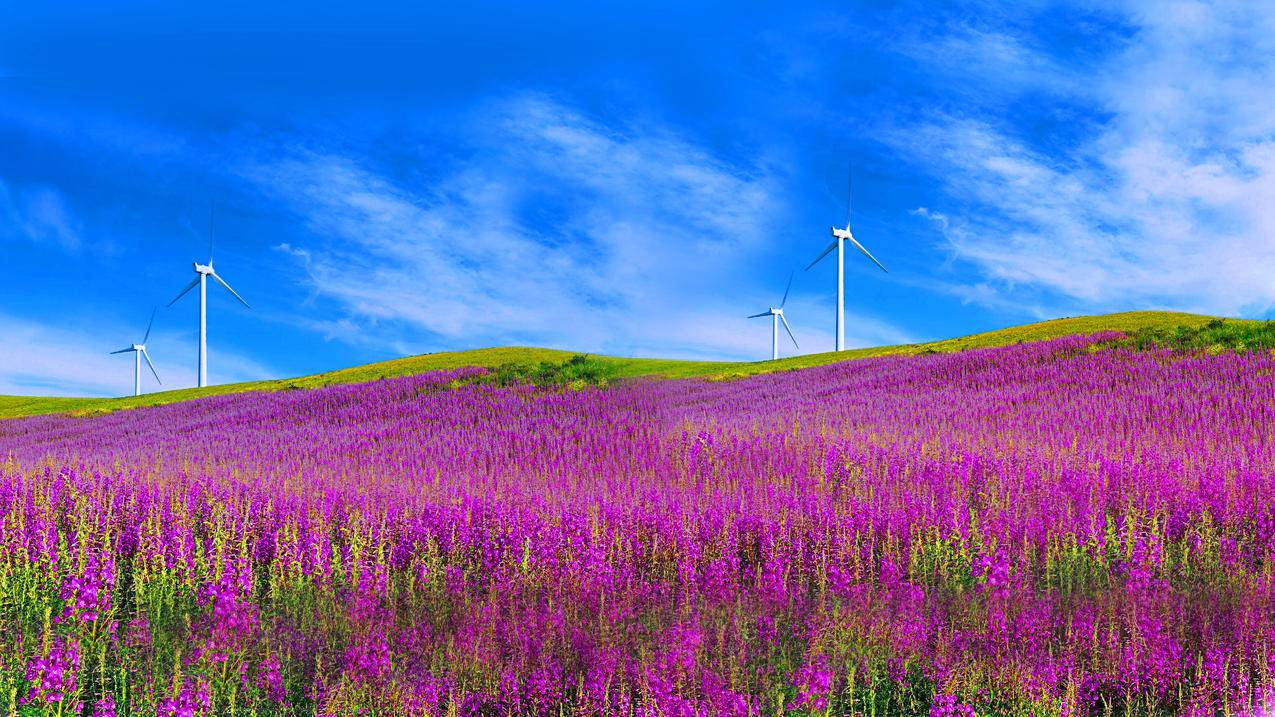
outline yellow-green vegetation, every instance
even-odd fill
[[[771,361],[747,362],[697,361],[601,356],[590,356],[589,361],[613,379],[641,376],[726,379],[762,373],[810,367],[836,362],[885,355],[910,355],[929,352],[948,352],[1005,345],[1110,330],[1147,335],[1172,335],[1180,327],[1199,330],[1217,318],[1195,314],[1145,311],[1058,319],[932,342],[867,348],[807,355]],[[361,382],[465,366],[495,368],[505,366],[567,365],[574,352],[531,347],[500,347],[467,351],[424,354],[296,378],[240,383],[151,393],[138,397],[108,398],[75,398],[0,396],[0,418],[6,418],[60,412],[87,414],[170,403],[229,393],[299,389]],[[1224,319],[1222,325],[1232,327],[1259,324],[1251,321]]]
[[[1127,345],[1140,349],[1156,346],[1190,350],[1204,350],[1213,353],[1225,350],[1246,351],[1275,351],[1275,321],[1234,321],[1214,320],[1198,326],[1186,326],[1180,325],[1172,327],[1148,326],[1128,334]]]
[[[1129,334],[1148,329],[1172,330],[1177,327],[1199,328],[1213,321],[1221,321],[1225,324],[1255,324],[1260,322],[1236,319],[1219,319],[1215,317],[1179,312],[1137,311],[1091,316],[1069,317],[1028,324],[960,337],[924,343],[874,347],[799,356],[776,361],[724,364],[726,368],[715,374],[726,377],[824,365],[834,362],[887,355],[912,355],[930,352],[953,352],[971,349],[994,347],[1104,331],[1117,331]]]

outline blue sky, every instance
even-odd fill
[[[828,241],[828,225],[844,221],[847,163],[855,166],[854,230],[892,272],[848,256],[848,344],[928,340],[1065,315],[1151,307],[1265,318],[1275,298],[1275,10],[1261,3],[1126,1],[1064,4],[1030,1],[1011,3],[787,3],[771,5],[604,4],[366,3],[193,3],[178,12],[160,3],[8,3],[0,12],[0,393],[110,395],[131,390],[131,360],[106,353],[140,338],[153,305],[164,305],[192,276],[191,261],[206,259],[210,199],[218,202],[216,266],[254,308],[246,311],[221,290],[210,291],[210,379],[215,382],[298,375],[414,353],[516,343],[641,356],[753,359],[769,356],[769,322],[742,318],[777,302],[790,271],[798,271],[786,311],[805,353],[832,349],[833,262],[801,271]],[[166,388],[194,385],[196,301],[189,297],[159,313],[150,346]]]

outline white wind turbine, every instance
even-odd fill
[[[134,377],[135,381],[134,388],[134,396],[141,396],[141,361],[144,357],[158,384],[163,385],[146,350],[146,343],[156,314],[154,309],[142,342],[133,344],[126,348],[111,352],[109,354],[119,354],[132,351],[134,353],[135,365]]]
[[[209,276],[220,284],[241,303],[247,308],[251,308],[247,302],[224,280],[215,271],[213,265],[213,228],[212,209],[210,208],[210,257],[206,266],[195,261],[192,266],[197,275],[167,306],[171,306],[197,285],[199,286],[199,326],[198,349],[198,387],[207,387],[206,307],[206,281]]]
[[[746,317],[752,319],[771,315],[772,321],[772,360],[777,360],[779,356],[779,349],[778,326],[782,320],[785,329],[796,348],[800,348],[784,315],[783,309],[792,283],[793,275],[791,274],[779,307],[770,307],[768,311]]]
[[[833,250],[837,249],[837,295],[836,318],[836,351],[843,351],[845,347],[844,332],[844,242],[849,241],[864,255],[884,271],[888,270],[861,244],[853,236],[850,229],[850,223],[852,207],[852,174],[848,202],[847,220],[845,228],[831,227],[831,232],[833,240],[824,251],[807,266],[806,270],[810,269]]]

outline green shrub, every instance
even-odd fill
[[[477,381],[504,386],[515,384],[530,384],[543,387],[566,387],[576,389],[586,386],[605,386],[612,377],[613,370],[606,364],[582,354],[577,354],[560,363],[542,361],[536,364],[524,363],[505,363],[497,366]]]

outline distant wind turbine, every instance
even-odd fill
[[[135,363],[134,380],[135,378],[134,396],[141,396],[141,361],[144,357],[157,382],[161,385],[163,384],[158,375],[146,349],[146,342],[152,327],[155,316],[155,310],[153,310],[151,319],[148,325],[142,342],[133,344],[126,348],[111,352],[109,354],[119,354],[132,351],[134,353]]]
[[[791,286],[793,275],[791,274],[779,307],[771,307],[768,311],[746,317],[752,319],[771,315],[772,321],[772,360],[777,360],[779,356],[779,349],[778,326],[782,320],[785,329],[796,348],[800,348],[785,317],[783,308]]]
[[[850,229],[850,223],[852,208],[852,172],[851,174],[846,225],[845,228],[831,227],[832,241],[825,250],[806,267],[808,271],[835,248],[837,252],[837,294],[836,317],[836,352],[845,350],[844,327],[844,242],[849,241],[864,255],[884,271],[888,270],[861,244],[853,236]]]
[[[207,387],[206,304],[206,280],[210,276],[246,307],[251,309],[248,303],[224,280],[215,271],[213,265],[213,211],[210,206],[209,254],[210,258],[206,266],[195,261],[192,266],[197,275],[167,306],[171,306],[197,285],[199,286],[199,326],[198,349],[198,387]]]

